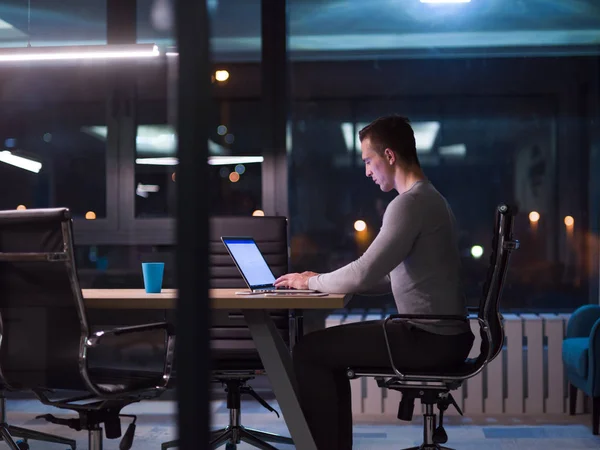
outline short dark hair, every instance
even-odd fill
[[[389,148],[395,152],[403,165],[409,166],[416,165],[420,167],[416,149],[416,144],[413,130],[408,119],[398,115],[380,117],[359,131],[359,137],[361,142],[368,138],[378,154],[383,155],[385,149]]]

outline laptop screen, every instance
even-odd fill
[[[251,288],[259,286],[272,286],[275,280],[275,277],[253,239],[235,238],[223,238],[224,243],[228,249],[247,282]]]

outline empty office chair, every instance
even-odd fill
[[[576,411],[577,394],[579,389],[592,399],[592,431],[594,435],[598,435],[600,430],[600,305],[585,305],[580,307],[573,313],[568,322],[566,337],[563,342],[562,357],[566,372],[566,377],[569,382],[569,414],[574,415]]]
[[[0,318],[2,339],[0,343],[0,373],[2,385],[5,389],[32,390],[44,404],[78,412],[78,418],[60,419],[48,414],[42,417],[51,422],[66,425],[77,430],[88,430],[89,450],[100,450],[102,446],[102,423],[108,439],[121,437],[121,409],[128,404],[157,396],[163,392],[169,380],[174,350],[174,337],[171,327],[166,323],[155,323],[91,333],[77,276],[73,251],[72,222],[69,209],[50,209],[0,212]],[[117,364],[105,368],[95,356],[97,350],[110,345],[120,349],[129,338],[155,334],[160,333],[163,337],[164,349],[155,365],[158,370],[141,377],[134,372]],[[36,439],[36,435],[28,435],[13,427],[0,427],[2,437],[13,450],[19,448],[12,440],[10,434]],[[121,443],[121,449],[129,449],[133,440],[135,416]],[[70,395],[57,398],[59,391],[69,391]],[[71,446],[75,449],[75,443],[62,441]]]
[[[479,374],[487,364],[500,354],[504,340],[504,331],[499,306],[510,255],[520,244],[512,237],[514,210],[503,203],[497,209],[494,224],[494,231],[489,269],[477,313],[482,340],[479,357],[473,359],[469,358],[460,367],[442,367],[432,371],[415,373],[396,366],[392,359],[389,342],[386,335],[386,340],[391,368],[387,369],[362,367],[352,367],[347,369],[347,376],[352,379],[365,376],[374,377],[380,387],[402,392],[402,399],[399,406],[398,418],[402,420],[412,420],[415,399],[419,399],[425,407],[424,422],[424,443],[419,447],[406,450],[436,450],[446,448],[439,445],[447,442],[447,436],[443,426],[443,413],[451,404],[463,415],[450,392],[456,389],[467,379]],[[385,332],[387,322],[391,320],[424,319],[444,319],[444,316],[395,314],[387,317],[382,323],[382,332]],[[434,404],[438,407],[440,416],[439,427],[436,423],[436,415],[434,411]]]
[[[227,427],[213,432],[211,437],[210,448],[216,448],[224,444],[227,450],[235,450],[242,441],[260,449],[269,450],[276,448],[266,442],[294,444],[291,438],[246,428],[241,425],[241,398],[243,394],[250,395],[271,412],[280,415],[246,383],[258,375],[264,375],[264,369],[241,311],[214,311],[211,329],[211,342],[213,361],[213,381],[220,383],[225,387],[227,394],[227,404],[230,419]],[[285,217],[213,217],[210,221],[210,283],[212,288],[248,288],[221,240],[221,236],[246,236],[253,237],[276,277],[285,274],[288,270],[287,220]],[[286,310],[270,312],[273,322],[287,344],[293,344],[296,338],[296,321],[295,312]],[[163,450],[177,445],[177,440],[162,444]]]

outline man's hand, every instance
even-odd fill
[[[318,273],[312,272],[307,271],[302,273],[292,273],[284,275],[280,277],[275,281],[274,285],[277,287],[283,287],[295,289],[308,289],[308,282],[309,278],[319,275]]]

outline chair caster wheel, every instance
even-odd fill
[[[20,440],[15,442],[19,450],[29,450],[30,448],[29,444],[25,441],[24,440]]]
[[[233,443],[227,443],[225,449],[226,450],[235,450],[237,449],[237,445]]]

